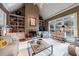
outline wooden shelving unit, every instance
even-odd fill
[[[39,20],[39,25],[44,25],[44,21],[43,20]]]
[[[11,26],[12,29],[11,32],[24,32],[25,30],[25,21],[24,16],[17,15],[13,14],[9,14],[8,25]]]

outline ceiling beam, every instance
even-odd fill
[[[0,7],[4,12],[8,13],[7,9],[4,7],[2,3],[0,3]]]

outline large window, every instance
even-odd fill
[[[48,29],[49,27],[49,32],[53,32],[60,31],[61,28],[64,24],[65,28],[65,33],[66,31],[65,37],[71,40],[71,38],[76,37],[77,37],[77,13],[73,13],[75,14],[71,14],[57,19],[50,21],[49,20],[49,24],[48,22],[49,26]]]

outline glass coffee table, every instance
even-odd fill
[[[32,42],[28,42],[29,45],[28,50],[29,56],[33,56],[39,54],[41,52],[45,51],[46,50],[47,52],[47,49],[50,53],[46,56],[50,56],[53,52],[53,45],[49,45],[48,43],[43,40],[42,40],[40,45],[38,46],[37,42],[36,44],[37,40],[36,40]]]

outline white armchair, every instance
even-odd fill
[[[18,47],[18,42],[16,41],[12,42],[14,43],[9,44],[3,48],[0,49],[0,56],[17,56],[18,54],[18,50],[19,52]]]

